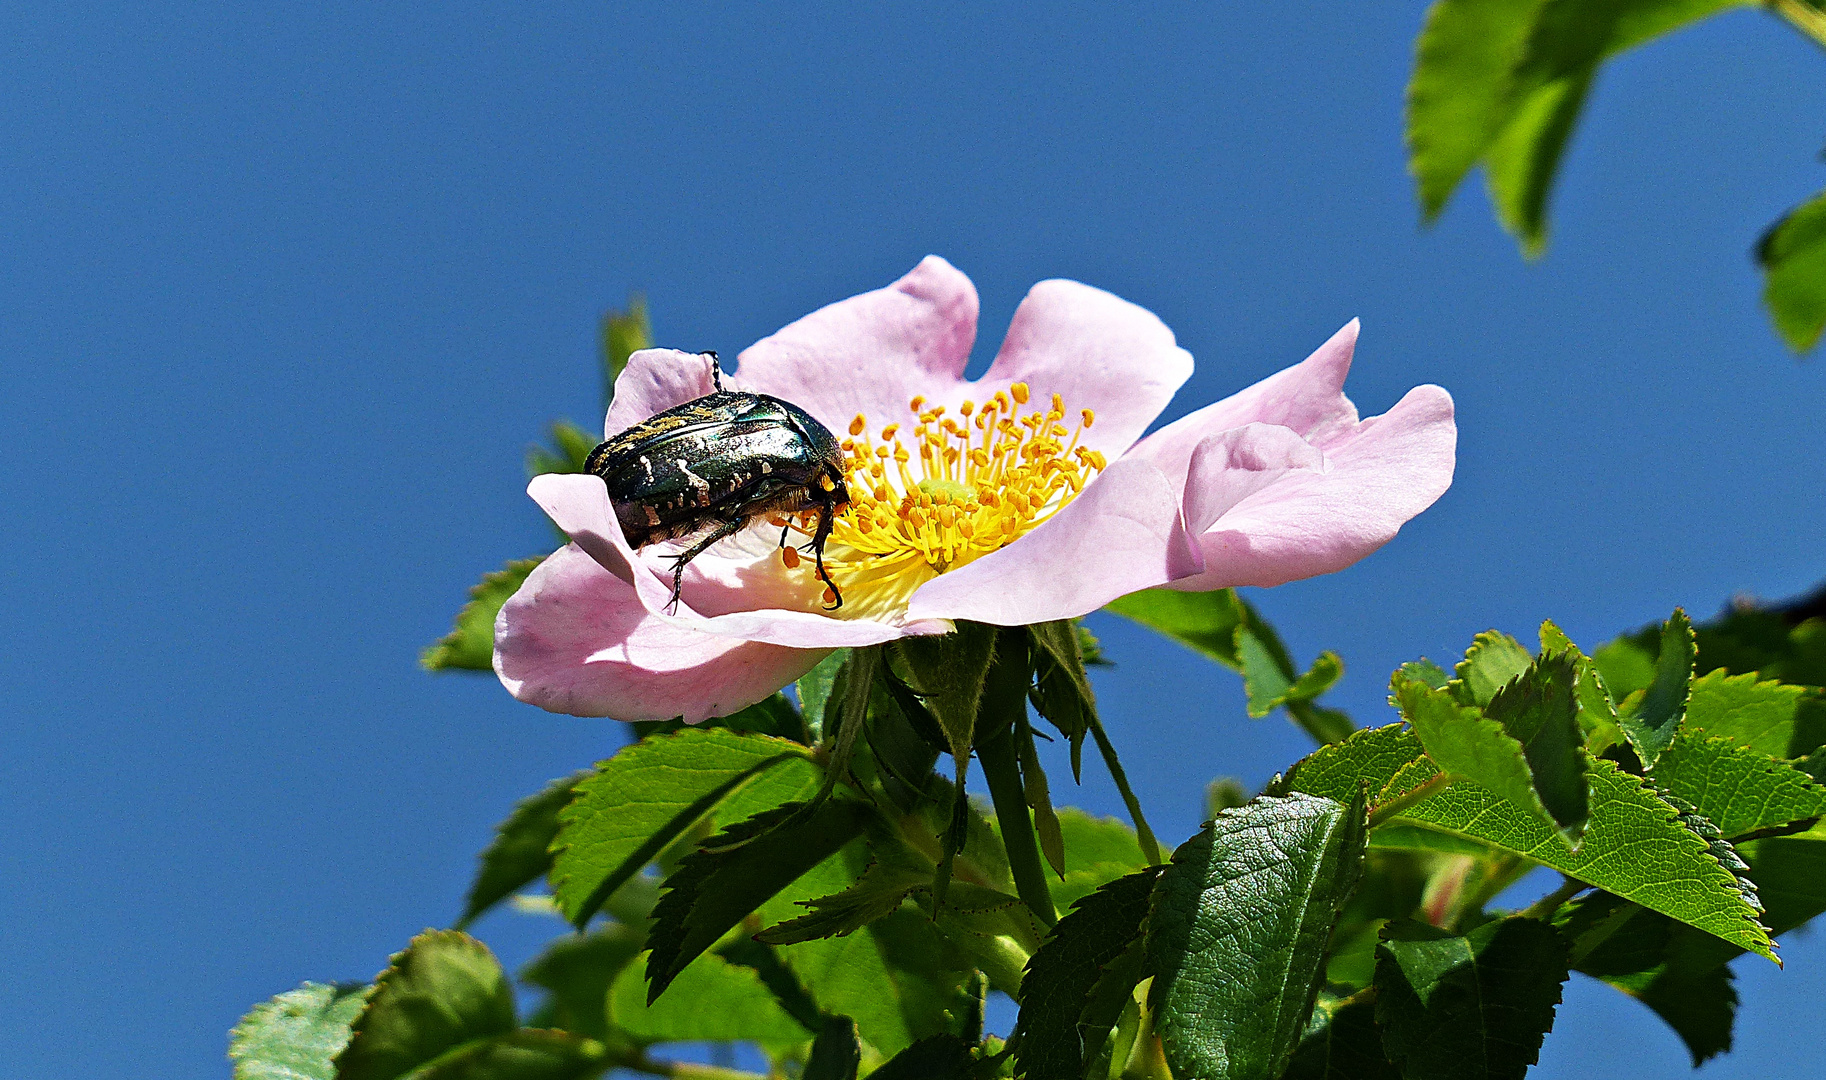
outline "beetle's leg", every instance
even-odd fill
[[[721,379],[720,358],[715,350],[705,350],[698,355],[708,359],[715,392],[721,393],[723,389]]]
[[[790,522],[782,528],[782,532],[779,544],[779,547],[784,548],[786,545],[791,526]]]
[[[681,553],[667,557],[672,561],[673,583],[668,610],[674,613],[679,602],[682,588],[682,573],[685,566],[717,542],[739,531],[747,525],[747,519],[739,518],[720,523],[717,528]]]
[[[823,564],[822,557],[825,544],[834,526],[834,509],[827,504],[820,507],[819,523],[810,546],[814,554],[817,578],[823,582],[833,593],[834,601],[826,610],[836,610],[842,607],[841,592],[830,577]]]

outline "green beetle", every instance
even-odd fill
[[[814,555],[817,577],[831,590],[833,610],[842,604],[841,593],[824,568],[822,555],[836,517],[849,503],[840,445],[831,432],[797,405],[768,395],[723,390],[716,353],[706,352],[716,391],[658,413],[599,444],[586,459],[586,471],[603,479],[626,540],[634,549],[669,539],[695,538],[693,544],[672,558],[672,606],[678,604],[684,567],[710,546],[769,514],[791,515],[815,511],[819,517],[812,540],[801,549]]]

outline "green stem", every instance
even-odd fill
[[[1562,905],[1580,892],[1590,887],[1587,883],[1567,876],[1561,886],[1540,898],[1519,914],[1524,917],[1545,921],[1549,921]]]
[[[767,1080],[766,1075],[711,1065],[686,1062],[673,1062],[649,1058],[643,1051],[635,1051],[625,1056],[612,1055],[611,1059],[614,1066],[649,1075],[668,1078],[672,1080]]]
[[[1818,45],[1826,49],[1826,12],[1805,0],[1765,0],[1765,6],[1773,13],[1787,22]]]
[[[1021,782],[1011,725],[1000,725],[997,733],[976,746],[977,755],[988,784],[1018,894],[1045,926],[1050,927],[1058,921],[1046,882],[1045,873]],[[986,711],[979,714],[979,720],[994,717]],[[989,690],[986,686],[984,704],[988,706]],[[996,676],[993,669],[990,676],[992,684]]]
[[[1132,790],[1115,750],[1099,718],[1094,713],[1088,717],[1091,732],[1097,744],[1102,757],[1123,800],[1136,830],[1142,851],[1151,866],[1164,862],[1157,840],[1145,820],[1139,801]]]
[[[1405,794],[1378,805],[1369,817],[1368,827],[1373,829],[1385,823],[1415,805],[1437,794],[1458,781],[1459,777],[1449,774],[1441,773],[1426,781]]]

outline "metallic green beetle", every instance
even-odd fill
[[[706,352],[716,391],[665,410],[617,434],[592,450],[584,468],[604,481],[626,540],[635,549],[668,539],[696,538],[689,548],[671,557],[673,576],[671,605],[678,604],[684,567],[706,549],[768,514],[790,515],[816,511],[818,520],[812,540],[800,549],[814,554],[817,577],[831,590],[831,610],[841,606],[842,595],[824,568],[822,555],[836,516],[849,502],[841,449],[831,432],[797,405],[765,394],[723,391],[716,353]]]

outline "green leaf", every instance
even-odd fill
[[[1487,705],[1502,687],[1523,674],[1534,661],[1533,655],[1516,639],[1499,631],[1490,630],[1476,636],[1464,659],[1457,665],[1450,688],[1460,704],[1482,706]]]
[[[857,1037],[854,1021],[847,1017],[835,1016],[827,1019],[815,1038],[800,1080],[856,1080],[861,1063],[861,1047]]]
[[[1339,914],[1356,883],[1364,852],[1366,807],[1360,790],[1348,804],[1313,796],[1262,797],[1218,817],[1177,850],[1159,880],[1147,930],[1148,961],[1156,976],[1151,994],[1166,1058],[1176,1073],[1217,1080],[1278,1076],[1302,1037],[1322,976],[1325,950]]]
[[[586,472],[588,456],[601,440],[594,434],[568,421],[553,422],[549,430],[554,448],[535,445],[528,450],[526,460],[527,473],[531,476],[550,474],[578,474]]]
[[[1736,5],[1737,0],[1442,0],[1429,10],[1408,92],[1407,140],[1425,217],[1435,218],[1472,166],[1482,160],[1500,218],[1532,256],[1545,244],[1545,199],[1584,97],[1602,61],[1662,33]]]
[[[627,747],[597,766],[597,772],[575,784],[575,797],[559,814],[560,832],[553,846],[552,884],[557,903],[568,919],[582,927],[613,891],[646,866],[665,848],[726,798],[770,771],[781,774],[776,780],[793,791],[820,776],[807,748],[786,740],[713,728],[702,728],[651,737]]]
[[[1101,1023],[1095,1046],[1082,1039],[1079,1022],[1102,978],[1141,936],[1159,869],[1152,868],[1119,879],[1083,898],[1055,925],[1038,951],[1028,960],[1021,986],[1020,1013],[1012,1040],[1019,1073],[1035,1078],[1083,1076],[1087,1060],[1096,1056],[1110,1025]],[[1112,997],[1126,997],[1139,981],[1142,972],[1135,970],[1127,985],[1104,988]]]
[[[481,866],[468,894],[464,911],[454,928],[461,930],[486,910],[528,884],[545,876],[552,864],[549,848],[559,832],[559,813],[571,799],[574,785],[589,774],[581,772],[552,782],[540,792],[518,803],[508,818],[497,827],[495,838],[480,857]]]
[[[1804,352],[1816,346],[1826,325],[1826,193],[1821,193],[1790,211],[1767,230],[1756,247],[1756,258],[1765,275],[1763,298],[1778,331],[1793,351]]]
[[[534,568],[543,560],[542,556],[508,563],[502,570],[486,574],[481,582],[470,590],[470,600],[457,615],[453,631],[423,651],[420,660],[422,666],[431,671],[458,670],[493,671],[494,625],[501,607],[520,587]]]
[[[869,707],[884,670],[884,649],[878,646],[851,650],[836,679],[837,712],[831,714],[827,703],[826,718],[831,722],[823,733],[825,743],[830,747],[823,783],[813,803],[822,803],[849,774],[850,761],[858,738],[867,723]]]
[[[1721,668],[1694,680],[1685,726],[1715,736],[1722,736],[1768,757],[1785,758],[1807,753],[1804,744],[1812,740],[1811,724],[1805,724],[1805,704],[1817,696],[1805,688],[1771,681],[1758,681],[1756,672],[1730,676]]]
[[[1401,1075],[1387,1059],[1383,1051],[1381,1031],[1375,1022],[1375,1001],[1363,998],[1329,999],[1322,995],[1314,1009],[1306,1030],[1281,1080],[1401,1080]]]
[[[961,1015],[969,1001],[962,988],[964,968],[975,966],[941,935],[928,915],[905,906],[849,935],[777,947],[778,956],[811,993],[822,1011],[854,1018],[861,1037],[883,1054],[894,1055],[918,1040],[950,1029],[953,1016]],[[855,880],[868,856],[866,847],[855,844],[830,858],[761,907],[761,923],[785,921],[799,911],[798,902],[837,892]],[[1005,989],[1014,990],[1018,969]],[[954,887],[950,903],[965,889]]]
[[[1394,821],[1473,841],[1538,862],[1697,927],[1749,951],[1774,959],[1768,936],[1745,899],[1736,875],[1717,860],[1710,843],[1682,822],[1679,812],[1637,779],[1603,759],[1590,762],[1592,816],[1580,848],[1574,852],[1559,831],[1518,810],[1475,783],[1460,782],[1404,810]],[[1420,757],[1419,739],[1394,725],[1362,732],[1345,743],[1321,749],[1299,763],[1270,791],[1349,797],[1359,783],[1368,783],[1373,805],[1396,799],[1438,775],[1437,767]]]
[[[608,992],[619,972],[629,967],[644,947],[644,933],[628,925],[612,924],[591,934],[559,937],[519,972],[520,981],[548,990],[548,999],[532,1022],[534,1026],[559,1028],[606,1042],[610,1037],[606,1017]]]
[[[611,310],[604,315],[601,326],[601,354],[604,378],[604,408],[613,401],[615,384],[633,353],[652,347],[652,334],[649,316],[644,296],[636,292],[630,296],[626,311]]]
[[[839,649],[828,655],[797,681],[796,690],[804,722],[813,741],[821,739],[828,704],[837,674],[851,655],[849,649]]]
[[[1048,886],[1057,910],[1064,911],[1079,899],[1106,884],[1143,868],[1148,862],[1134,830],[1116,818],[1093,816],[1072,806],[1059,809],[1059,819],[1065,850],[1065,866],[1063,875],[1049,879]]]
[[[1383,1046],[1406,1080],[1520,1080],[1537,1058],[1541,1042],[1550,1029],[1568,971],[1566,944],[1549,925],[1526,917],[1491,921],[1460,936],[1409,920],[1386,926],[1377,959],[1375,1019],[1383,1030]]]
[[[1652,769],[1660,755],[1671,742],[1686,712],[1694,674],[1695,650],[1693,629],[1684,612],[1678,608],[1662,628],[1654,676],[1638,705],[1620,716],[1619,723],[1644,767]]]
[[[890,852],[886,860],[878,855],[854,884],[838,893],[799,902],[809,913],[767,928],[755,936],[757,940],[771,944],[783,945],[850,934],[894,911],[913,890],[931,884],[931,863],[896,857],[893,849],[884,843],[874,850]]]
[[[678,974],[670,992],[650,1003],[639,964],[629,964],[616,975],[608,999],[608,1015],[616,1030],[638,1043],[752,1041],[777,1050],[801,1045],[812,1036],[781,1006],[754,969],[732,963],[714,953],[704,954]]]
[[[512,990],[498,962],[484,944],[458,931],[427,931],[414,938],[406,949],[391,958],[390,966],[376,978],[374,988],[355,1025],[352,1039],[336,1058],[337,1080],[395,1080],[467,1044],[515,1031],[516,1021]]]
[[[1343,672],[1342,661],[1333,653],[1324,651],[1306,672],[1292,679],[1276,664],[1274,654],[1247,628],[1237,631],[1238,653],[1242,659],[1248,716],[1257,719],[1266,717],[1276,708],[1292,702],[1310,702],[1335,684]]]
[[[1732,674],[1755,672],[1762,678],[1816,687],[1826,685],[1826,618],[1821,617],[1822,598],[1815,595],[1780,607],[1766,608],[1734,604],[1717,619],[1696,629],[1700,659],[1698,670],[1704,673],[1722,667]]]
[[[411,1080],[585,1080],[599,1075],[610,1065],[605,1047],[597,1041],[561,1031],[522,1029],[464,1045],[410,1074]]]
[[[1616,707],[1596,662],[1584,654],[1550,619],[1542,623],[1539,633],[1543,653],[1563,653],[1571,657],[1576,669],[1576,695],[1579,703],[1578,722],[1585,735],[1587,751],[1593,756],[1599,756],[1608,748],[1627,740],[1618,724]]]
[[[1577,672],[1573,659],[1563,653],[1546,655],[1496,692],[1483,712],[1457,705],[1449,693],[1396,677],[1394,688],[1402,710],[1431,757],[1444,771],[1474,780],[1512,805],[1559,829],[1575,842],[1589,817],[1589,794],[1575,691]]]
[[[363,1008],[370,989],[366,984],[330,985],[308,982],[256,1006],[231,1030],[228,1055],[234,1063],[233,1080],[334,1080],[336,1072],[333,1060],[350,1040],[351,1026]]]
[[[1335,682],[1343,668],[1335,654],[1326,653],[1302,676],[1278,635],[1254,608],[1229,589],[1194,594],[1162,588],[1131,593],[1109,604],[1106,609],[1147,626],[1244,675],[1252,716],[1264,716],[1276,706],[1284,707],[1292,720],[1320,742],[1340,742],[1354,729],[1345,713],[1317,706],[1312,699]]]
[[[1663,753],[1650,776],[1663,791],[1693,805],[1729,839],[1826,815],[1826,789],[1816,785],[1808,775],[1724,737],[1707,738],[1702,734],[1681,732]]]
[[[1183,592],[1162,587],[1128,594],[1111,602],[1105,609],[1157,631],[1207,657],[1240,672],[1243,666],[1238,657],[1236,632],[1247,621],[1242,603],[1232,589],[1203,592]]]
[[[1729,968],[1705,958],[1694,962],[1677,945],[1682,934],[1693,932],[1664,917],[1602,891],[1581,897],[1566,907],[1555,921],[1563,937],[1573,945],[1574,969],[1600,979],[1638,1000],[1658,1014],[1684,1040],[1696,1065],[1729,1048],[1737,998]]]
[[[650,1001],[657,999],[681,970],[770,898],[861,834],[871,812],[866,805],[843,799],[830,799],[802,814],[805,804],[788,804],[732,824],[710,839],[699,851],[685,857],[663,886],[665,891],[654,909],[647,969]]]
[[[960,621],[952,634],[900,638],[894,645],[912,677],[910,683],[942,728],[961,770],[969,755],[978,712],[990,663],[998,643],[995,627]]]
[[[975,1061],[969,1044],[955,1035],[941,1034],[920,1040],[899,1053],[870,1075],[870,1080],[972,1080]]]
[[[1085,669],[1085,661],[1080,649],[1080,627],[1069,619],[1027,627],[1032,645],[1030,662],[1035,678],[1033,698],[1036,710],[1057,728],[1070,744],[1074,778],[1079,777],[1082,743],[1090,728],[1090,718],[1096,715],[1095,699]]]

